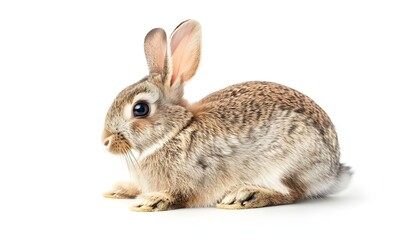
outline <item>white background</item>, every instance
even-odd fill
[[[419,239],[419,193],[419,132],[420,28],[419,1],[241,1],[235,2],[167,1],[1,1],[0,9],[0,239],[149,239],[172,238],[265,239],[347,239],[361,238]],[[178,210],[159,213],[135,213],[128,210],[133,201],[104,199],[100,196],[113,182],[127,177],[124,165],[105,151],[100,141],[104,117],[112,100],[121,89],[143,77],[147,72],[142,45],[145,34],[154,27],[163,27],[169,33],[182,21],[190,17],[202,23],[203,37],[202,61],[197,74],[186,88],[186,98],[193,102],[211,92],[234,83],[250,80],[268,80],[288,85],[310,96],[327,111],[337,127],[342,149],[342,161],[353,167],[355,172],[352,184],[344,192],[323,200],[312,200],[293,205],[241,211],[229,211],[212,208]]]

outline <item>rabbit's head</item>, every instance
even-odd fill
[[[158,147],[174,136],[190,122],[192,115],[183,105],[182,97],[184,84],[193,77],[199,64],[201,47],[201,28],[198,22],[191,20],[187,20],[179,25],[171,34],[169,47],[164,29],[157,28],[152,30],[145,36],[144,49],[150,74],[138,82],[131,85],[120,92],[112,104],[107,114],[102,139],[104,144],[111,153],[118,154],[128,154],[131,148],[142,152]]]

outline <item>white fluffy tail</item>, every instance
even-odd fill
[[[329,194],[334,194],[339,192],[347,188],[350,183],[353,173],[351,170],[351,168],[342,164],[340,164],[339,171],[337,179],[337,181],[331,188],[329,192]]]

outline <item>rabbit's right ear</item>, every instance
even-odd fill
[[[178,85],[183,85],[194,76],[198,67],[200,61],[201,49],[201,25],[196,21],[191,19],[183,22],[177,26],[171,35],[170,48],[171,56],[172,72],[170,84],[172,86],[178,81]]]
[[[147,62],[149,70],[149,74],[156,73],[160,74],[164,74],[168,71],[165,69],[168,65],[167,54],[167,39],[166,34],[164,30],[160,28],[153,29],[146,35],[144,43],[144,49]]]

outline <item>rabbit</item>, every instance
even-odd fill
[[[146,212],[195,207],[217,207],[223,209],[244,209],[295,203],[303,199],[321,197],[338,192],[346,188],[352,175],[351,168],[339,162],[340,152],[335,128],[327,114],[310,98],[293,89],[273,82],[253,81],[233,85],[213,93],[195,103],[188,103],[183,97],[184,86],[194,75],[199,65],[201,50],[201,26],[196,20],[187,20],[178,25],[171,35],[169,46],[165,31],[160,28],[153,29],[145,36],[144,47],[149,73],[146,77],[122,90],[111,105],[106,116],[102,139],[104,145],[109,152],[126,158],[132,182],[119,182],[103,196],[110,198],[136,198],[132,211]]]

